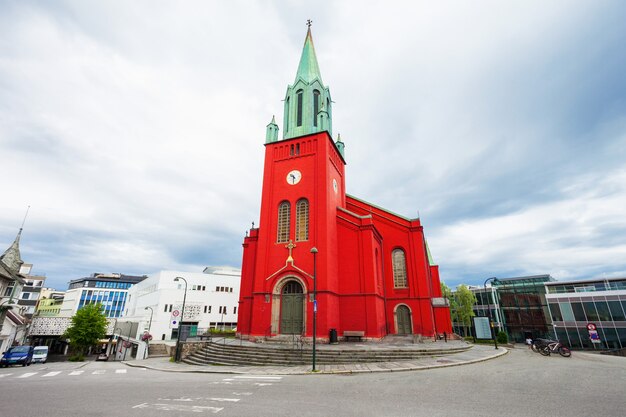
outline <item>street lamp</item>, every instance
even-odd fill
[[[176,347],[175,358],[176,362],[180,361],[180,341],[182,330],[182,323],[184,316],[184,312],[186,299],[187,285],[187,281],[182,277],[175,277],[174,280],[176,282],[183,280],[185,284],[184,296],[183,301],[181,312],[181,316],[179,322]]]
[[[487,308],[491,333],[494,341],[494,345],[495,349],[498,349],[497,343],[497,339],[495,331],[495,328],[492,322],[491,309],[490,310],[489,296],[487,293],[487,282],[493,280],[494,282],[498,280],[495,276],[490,278],[486,279],[484,283],[484,291],[487,298]],[[495,301],[495,297],[494,300],[494,309],[496,304]]]
[[[316,322],[317,310],[316,287],[316,256],[318,252],[317,248],[313,247],[310,251],[313,255],[313,339],[312,362],[312,371],[315,372],[316,370]]]
[[[147,306],[144,310],[148,310],[149,309],[151,311],[149,325],[148,330],[148,334],[150,334],[152,320],[153,314],[153,310],[151,307]],[[144,360],[146,356],[146,354],[148,349],[147,348],[149,345],[149,339],[146,339],[146,348],[144,351]]]
[[[153,314],[153,309],[151,307],[147,306],[144,310],[148,310],[148,308],[151,312],[149,323],[148,333],[150,333],[152,320]]]

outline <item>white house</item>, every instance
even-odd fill
[[[150,276],[129,289],[124,315],[118,321],[140,322],[136,334],[132,335],[131,342],[135,345],[137,358],[145,357],[144,351],[146,344],[141,341],[142,334],[147,331],[153,336],[152,342],[163,341],[174,341],[178,335],[178,324],[183,303],[185,300],[184,316],[181,324],[191,326],[191,336],[203,334],[211,328],[228,329],[236,329],[241,270],[228,267],[206,267],[203,272],[161,271]]]

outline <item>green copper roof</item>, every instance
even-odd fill
[[[295,82],[300,78],[306,82],[309,83],[316,79],[317,79],[323,84],[316,56],[310,28],[309,28],[307,32],[299,65],[296,77]]]
[[[424,240],[425,244],[429,263],[430,266],[436,265],[432,257],[427,240],[425,238]]]

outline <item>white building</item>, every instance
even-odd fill
[[[178,337],[178,329],[171,321],[177,321],[175,314],[181,311],[184,298],[185,306],[182,324],[191,326],[190,336],[203,334],[211,328],[228,329],[236,329],[241,270],[228,267],[206,267],[202,273],[175,271],[161,271],[150,276],[129,289],[125,313],[118,321],[140,322],[137,333],[133,335],[131,342],[137,345],[137,358],[144,357],[145,343],[141,343],[141,335],[147,330],[153,337],[152,343],[159,341],[173,341]],[[178,276],[184,280],[173,281]],[[187,285],[186,298],[185,297],[185,280]]]

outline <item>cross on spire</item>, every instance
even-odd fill
[[[310,19],[308,19],[306,24],[308,24],[306,25],[310,28],[312,24],[312,20]]]

